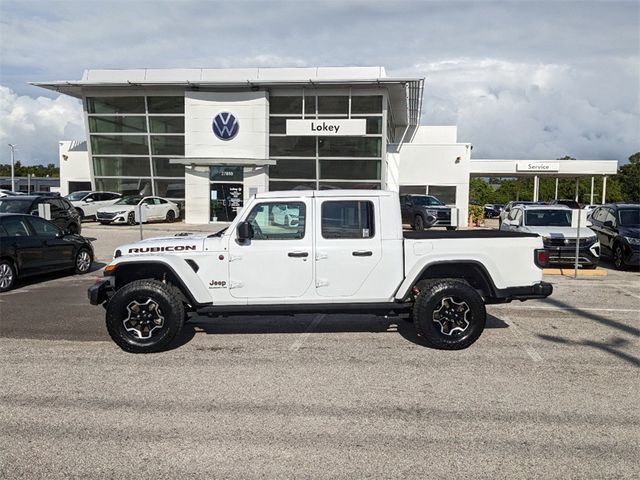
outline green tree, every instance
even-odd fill
[[[619,184],[622,198],[623,201],[632,202],[640,202],[640,152],[637,152],[629,157],[629,163],[625,164],[618,168],[618,174],[614,177]]]

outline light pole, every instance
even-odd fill
[[[11,150],[11,188],[12,192],[15,192],[15,185],[14,168],[14,164],[15,144],[8,144]]]

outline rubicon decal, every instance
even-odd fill
[[[180,245],[176,246],[144,247],[130,248],[127,253],[148,253],[167,252],[190,251],[194,251],[198,248],[194,245]]]

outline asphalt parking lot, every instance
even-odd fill
[[[194,319],[174,349],[155,355],[130,355],[119,350],[106,336],[103,309],[87,304],[86,290],[118,244],[138,239],[136,227],[106,227],[84,223],[84,235],[96,239],[96,272],[82,277],[55,275],[23,284],[19,289],[0,295],[0,361],[3,387],[0,397],[0,471],[3,478],[129,478],[133,477],[282,478],[460,478],[637,478],[640,432],[639,388],[640,358],[640,273],[614,271],[606,262],[607,277],[573,279],[560,276],[544,278],[554,284],[554,295],[545,300],[488,307],[490,321],[480,340],[467,350],[452,353],[422,347],[411,324],[397,317],[311,315]],[[160,224],[145,226],[145,236],[211,228]]]

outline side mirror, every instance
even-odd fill
[[[606,227],[611,228],[613,228],[613,221],[612,221],[608,220],[610,221],[605,221],[603,225]]]
[[[243,242],[252,238],[253,236],[253,229],[249,222],[243,221],[238,224],[237,229],[237,237],[238,241]]]
[[[92,198],[88,198],[84,200],[85,202],[89,203],[94,201],[94,199]]]

